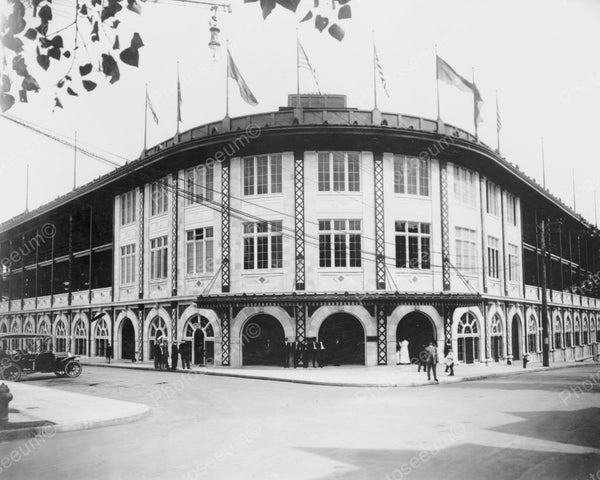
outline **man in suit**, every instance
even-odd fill
[[[171,369],[174,371],[178,370],[177,369],[178,360],[179,354],[179,350],[175,341],[174,341],[172,345],[171,352]]]
[[[179,349],[180,354],[182,363],[182,368],[185,369],[190,369],[190,358],[191,348],[189,343],[187,342],[182,342]]]
[[[438,361],[438,355],[437,348],[432,340],[427,348],[425,349],[426,353],[426,360],[428,380],[431,380],[431,371],[433,371],[433,375],[435,383],[439,383],[437,377],[436,372],[436,368]]]
[[[161,349],[162,355],[161,354],[162,362],[161,368],[165,370],[169,370],[169,358],[168,345],[165,339],[161,345]]]
[[[155,341],[153,348],[154,369],[160,369],[162,365],[162,351],[159,343]]]
[[[315,367],[315,360],[319,367],[319,368],[323,368],[322,359],[322,354],[323,346],[322,342],[319,342],[316,338],[313,344],[314,348],[313,367]]]
[[[296,340],[297,341],[294,341],[292,346],[293,350],[293,356],[294,368],[297,368],[298,366],[301,354],[301,346],[300,342]]]

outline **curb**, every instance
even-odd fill
[[[397,383],[349,383],[273,377],[262,375],[247,375],[232,373],[223,373],[211,371],[178,370],[171,373],[182,373],[200,375],[225,377],[278,382],[338,387],[377,388],[423,387],[437,385],[451,385],[464,382],[476,381],[500,377],[505,377],[570,368],[575,368],[589,365],[582,363],[576,364],[569,364],[546,367],[537,367],[519,370],[514,372],[501,372],[477,375],[455,379],[451,381],[442,381],[437,384],[429,381],[425,382]],[[104,364],[82,363],[87,366],[96,366],[106,368],[116,368],[132,370],[153,371],[158,371],[152,367],[131,367],[126,365],[112,364]]]
[[[58,433],[70,432],[94,429],[131,423],[135,422],[148,415],[151,410],[148,405],[139,404],[144,406],[144,410],[138,413],[124,417],[94,421],[85,421],[67,424],[57,424],[48,421],[45,425],[39,425],[39,426],[0,431],[0,442],[10,441],[27,438],[41,437],[46,439],[51,438]]]

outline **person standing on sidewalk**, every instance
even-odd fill
[[[111,359],[113,355],[113,348],[111,344],[109,342],[106,347],[106,349],[105,354],[107,363],[109,364],[111,363]]]
[[[158,342],[155,342],[153,348],[154,369],[160,369],[162,364],[162,353],[160,345]]]
[[[436,368],[438,361],[438,357],[437,348],[432,340],[429,345],[425,350],[427,353],[426,361],[427,369],[428,380],[431,380],[431,374],[432,370],[435,383],[439,383],[437,377],[436,372]]]
[[[186,342],[182,342],[179,349],[182,363],[182,368],[190,370],[191,369],[190,364],[190,360],[191,348],[190,343]]]
[[[454,376],[454,354],[452,349],[450,348],[444,360],[445,365],[445,372],[446,372],[450,371],[449,376]]]
[[[179,353],[179,349],[178,349],[176,341],[175,340],[172,344],[171,353],[171,367],[173,371],[176,371],[177,369]]]

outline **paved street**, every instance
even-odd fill
[[[81,377],[73,381],[47,376],[28,377],[29,384],[151,405],[152,413],[136,423],[54,436],[1,474],[1,478],[54,479],[251,479],[398,479],[402,478],[493,479],[588,479],[600,470],[600,371],[597,364],[574,368],[457,384],[407,388],[366,388],[330,387],[211,376],[87,367]],[[0,444],[2,459],[23,444],[23,440]]]

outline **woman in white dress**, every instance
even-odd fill
[[[410,364],[410,356],[408,347],[409,343],[405,338],[400,344],[400,348],[399,363],[402,364]]]

